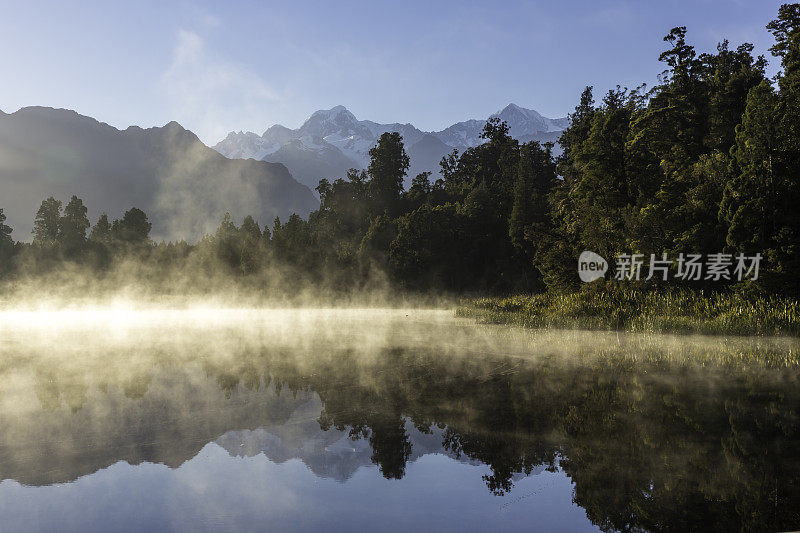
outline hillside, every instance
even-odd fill
[[[164,126],[145,129],[134,126],[121,130],[72,111],[42,107],[28,107],[11,114],[0,114],[0,205],[14,230],[13,237],[18,240],[29,240],[35,213],[41,201],[50,195],[65,202],[73,193],[82,198],[89,209],[90,220],[94,222],[102,210],[114,219],[133,205],[142,209],[152,218],[154,238],[197,238],[215,229],[226,211],[242,216],[252,214],[263,224],[272,222],[276,216],[287,217],[294,211],[304,216],[317,207],[317,201],[310,190],[293,179],[284,165],[254,160],[228,159],[203,144],[194,133],[172,121]]]

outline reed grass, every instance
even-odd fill
[[[564,294],[547,293],[497,298],[480,298],[462,301],[456,311],[457,316],[474,318],[484,323],[512,324],[532,328],[572,328],[596,330],[621,330],[639,332],[697,333],[720,335],[800,335],[800,301],[794,298],[736,293],[706,293],[691,290],[649,291],[632,289],[628,290],[589,291]]]

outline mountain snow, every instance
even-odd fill
[[[425,133],[411,124],[382,124],[367,120],[359,120],[343,106],[339,105],[327,110],[316,111],[297,130],[278,125],[271,126],[260,136],[252,132],[233,132],[212,148],[228,158],[265,160],[284,163],[295,178],[313,189],[320,178],[340,177],[342,166],[366,169],[369,162],[369,151],[385,131],[401,133],[408,152],[429,134],[442,142],[441,154],[429,154],[427,159],[436,159],[437,164],[430,168],[431,164],[428,160],[425,168],[419,168],[412,160],[412,171],[428,170],[437,175],[438,160],[453,148],[463,151],[482,143],[481,133],[488,119],[497,118],[508,123],[511,136],[524,142],[533,139],[545,141],[556,139],[559,132],[568,126],[568,118],[550,119],[535,111],[510,104],[484,120],[471,119],[454,124],[440,131]],[[430,152],[430,137],[424,142]],[[329,167],[329,172],[322,170]]]
[[[359,120],[343,106],[338,105],[328,110],[315,111],[299,128],[294,130],[278,125],[272,126],[260,136],[252,132],[232,132],[214,147],[219,152],[229,158],[243,158],[264,159],[292,141],[299,140],[308,151],[320,151],[335,147],[351,160],[358,167],[365,168],[369,160],[369,151],[383,132],[400,132],[407,147],[413,145],[429,133],[451,147],[461,150],[481,144],[483,140],[480,136],[487,121],[474,119],[456,123],[438,132],[423,132],[411,124],[381,124],[367,120]],[[567,118],[551,119],[543,116],[535,111],[510,104],[501,110],[493,114],[488,118],[499,118],[509,125],[511,135],[516,138],[531,137],[538,133],[560,132],[568,126]]]

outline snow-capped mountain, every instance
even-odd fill
[[[318,420],[323,407],[318,395],[314,394],[306,402],[298,407],[285,422],[254,428],[228,431],[214,442],[235,457],[253,457],[262,454],[272,462],[280,464],[291,459],[300,459],[317,477],[333,479],[343,483],[351,478],[359,468],[373,466],[373,449],[367,439],[350,439],[349,431],[332,428],[321,430]],[[431,454],[441,454],[463,463],[477,465],[482,463],[465,455],[456,454],[442,446],[444,430],[435,426],[427,433],[422,432],[408,419],[405,423],[405,431],[412,449],[406,461],[410,463],[421,457]],[[534,474],[544,470],[543,465]]]
[[[456,123],[441,131],[432,134],[447,145],[460,150],[460,151],[470,147],[479,145],[482,141],[480,135],[487,120],[481,120],[471,119],[466,121]]]
[[[367,120],[359,120],[343,106],[339,106],[315,112],[296,130],[277,125],[272,126],[260,136],[251,132],[232,132],[213,148],[228,158],[255,159],[283,163],[297,180],[313,189],[321,178],[332,179],[343,176],[348,168],[366,168],[369,162],[369,150],[384,132],[399,132],[403,137],[406,149],[412,159],[407,180],[420,172],[429,171],[436,177],[439,171],[438,161],[454,148],[460,151],[483,143],[480,136],[487,121],[474,119],[457,123],[437,132],[423,132],[411,124],[382,124]],[[487,118],[499,118],[509,125],[511,135],[523,142],[532,140],[555,141],[560,132],[568,126],[568,118],[550,119],[533,110],[511,104]]]
[[[510,104],[489,118],[498,118],[508,124],[511,136],[517,138],[531,135],[535,133],[542,133],[561,132],[568,126],[568,118],[551,119],[544,117],[536,111],[522,108],[514,104]]]
[[[514,104],[510,104],[501,110],[493,114],[489,118],[498,118],[508,124],[510,136],[525,142],[530,140],[555,141],[558,134],[568,126],[568,118],[551,119],[544,117],[536,111],[520,107]],[[479,145],[483,142],[481,135],[487,120],[478,120],[473,119],[457,123],[439,132],[432,133],[448,146],[462,150]]]

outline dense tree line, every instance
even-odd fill
[[[227,214],[216,233],[191,246],[187,242],[151,244],[147,216],[135,207],[112,224],[104,214],[91,230],[82,201],[74,196],[62,211],[60,202],[49,197],[37,212],[33,244],[14,244],[0,210],[0,255],[6,259],[16,255],[26,260],[2,261],[7,275],[11,265],[42,265],[57,259],[86,262],[102,270],[116,257],[134,255],[167,265],[191,258],[210,269],[213,262],[238,275],[254,274],[278,264],[306,280],[326,280],[341,288],[354,288],[377,276],[387,276],[399,287],[418,290],[471,291],[569,290],[577,288],[576,260],[582,250],[593,250],[609,260],[620,253],[675,257],[681,254],[739,253],[764,256],[758,286],[774,292],[798,292],[793,273],[800,271],[800,38],[800,4],[783,5],[768,29],[776,40],[770,52],[781,61],[780,75],[768,80],[765,57],[754,57],[751,43],[733,48],[724,40],[713,53],[697,53],[687,41],[686,27],[673,28],[664,39],[667,48],[659,57],[666,67],[654,88],[612,89],[596,104],[591,86],[586,88],[559,141],[561,153],[555,157],[553,144],[521,143],[511,137],[506,124],[490,119],[483,133],[484,143],[441,160],[441,178],[432,182],[427,172],[414,177],[407,191],[402,184],[410,163],[399,133],[384,133],[370,152],[371,162],[366,170],[351,170],[344,178],[319,183],[320,208],[305,220],[296,215],[262,230],[251,216],[237,226]],[[724,287],[701,280],[689,282],[698,287]]]

